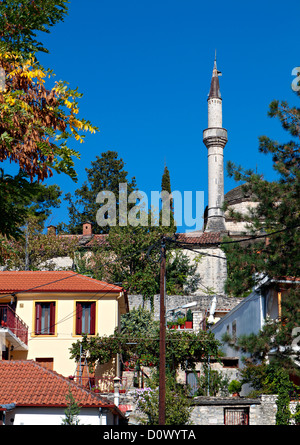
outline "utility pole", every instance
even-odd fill
[[[25,242],[25,270],[28,271],[29,269],[29,261],[28,244],[28,223],[27,221],[25,231],[26,235]]]
[[[166,278],[166,250],[165,237],[163,237],[161,243],[161,252],[160,275],[160,349],[159,372],[159,425],[165,425],[165,405],[166,383],[166,375],[165,368],[166,356],[165,347],[166,349],[165,340],[166,334],[165,311],[165,300]]]

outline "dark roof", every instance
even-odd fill
[[[224,201],[230,205],[242,202],[249,201],[255,201],[255,195],[249,191],[245,191],[245,185],[243,184],[236,187],[229,191],[224,195]]]
[[[229,397],[210,397],[200,396],[194,398],[192,404],[195,405],[220,405],[224,406],[229,405],[235,405],[233,406],[239,405],[248,406],[254,404],[261,404],[261,399],[259,398]]]
[[[209,94],[209,98],[217,98],[221,99],[221,96],[219,82],[219,76],[220,72],[217,70],[216,59],[214,62],[213,74],[212,75],[210,90]]]

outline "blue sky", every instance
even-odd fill
[[[69,13],[64,22],[54,27],[49,35],[41,38],[51,54],[39,56],[43,65],[53,69],[57,78],[68,81],[71,87],[77,87],[84,97],[80,101],[80,115],[99,127],[100,133],[87,136],[84,144],[71,143],[81,154],[81,159],[74,164],[79,177],[77,185],[67,177],[56,175],[47,183],[57,183],[64,192],[74,192],[86,178],[85,168],[89,168],[92,161],[104,151],[115,150],[125,162],[129,177],[135,176],[139,189],[149,194],[151,190],[159,190],[165,162],[170,172],[172,189],[180,191],[204,191],[205,205],[207,201],[207,150],[202,141],[202,133],[207,125],[207,102],[215,50],[217,54],[218,69],[222,71],[220,82],[223,101],[223,125],[228,131],[228,142],[225,148],[225,164],[229,160],[248,168],[257,168],[267,179],[274,180],[271,159],[258,153],[258,136],[265,134],[280,141],[288,140],[289,136],[283,132],[278,121],[267,117],[268,106],[273,99],[286,100],[292,104],[297,104],[297,98],[291,87],[293,67],[300,66],[299,47],[299,23],[300,3],[295,1],[226,1],[203,2],[199,0],[108,0],[70,0]],[[55,209],[49,223],[68,222],[66,203],[59,210]],[[233,180],[225,176],[225,193],[237,185]],[[183,232],[187,227],[178,227]]]

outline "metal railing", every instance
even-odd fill
[[[28,346],[28,327],[23,321],[8,304],[0,304],[0,327],[9,329],[12,333],[24,343]]]

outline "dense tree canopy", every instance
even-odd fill
[[[69,2],[66,0],[1,0],[0,5],[0,42],[1,48],[7,51],[16,51],[24,54],[35,53],[39,51],[48,52],[41,42],[37,40],[37,33],[44,32],[49,33],[52,26],[64,20],[68,10],[67,5]]]
[[[276,320],[269,320],[257,335],[241,336],[233,346],[250,355],[246,370],[250,370],[255,372],[259,369],[263,369],[265,373],[269,370],[267,363],[270,358],[273,365],[290,373],[299,375],[299,367],[297,363],[295,351],[291,348],[295,335],[295,329],[300,326],[300,314],[299,310],[300,288],[296,279],[300,277],[299,233],[300,225],[300,112],[299,108],[291,107],[285,102],[273,101],[270,106],[269,115],[279,119],[283,128],[289,133],[292,138],[288,143],[280,143],[265,136],[259,138],[260,143],[259,148],[260,152],[272,155],[273,167],[278,175],[278,179],[272,182],[266,181],[263,176],[251,171],[246,171],[230,163],[228,167],[229,174],[239,181],[244,181],[244,189],[254,197],[258,205],[250,213],[246,219],[249,224],[249,230],[253,237],[251,241],[239,243],[224,240],[229,243],[223,245],[228,261],[228,269],[227,292],[237,296],[246,295],[251,292],[253,285],[259,283],[262,278],[267,277],[274,280],[275,290],[277,279],[288,279],[292,284],[286,288],[281,300],[281,312]],[[237,221],[246,217],[234,212],[230,213]],[[257,368],[262,363],[267,368]],[[233,339],[226,339],[230,343]]]
[[[59,228],[70,233],[82,233],[82,224],[89,221],[93,224],[93,233],[109,233],[110,225],[101,226],[97,224],[96,219],[97,212],[100,206],[97,204],[96,199],[99,192],[104,192],[108,191],[114,194],[116,201],[117,221],[118,223],[119,195],[119,190],[120,184],[126,184],[128,195],[137,188],[135,178],[128,179],[128,172],[124,169],[125,165],[123,159],[119,158],[117,152],[109,150],[106,152],[102,152],[100,158],[98,155],[95,161],[92,161],[90,168],[86,168],[87,176],[87,180],[75,192],[74,199],[69,192],[66,196],[66,199],[69,203],[69,224],[61,223]]]
[[[288,277],[300,277],[299,239],[300,225],[300,148],[299,140],[300,134],[300,110],[295,107],[291,108],[284,102],[274,101],[270,106],[269,116],[279,118],[283,128],[290,133],[293,139],[286,143],[280,143],[265,136],[260,137],[259,150],[263,153],[272,155],[274,169],[278,175],[278,180],[270,182],[264,179],[262,175],[240,168],[229,162],[228,167],[229,175],[242,182],[244,190],[251,194],[258,203],[257,207],[252,210],[246,220],[249,224],[250,231],[255,238],[255,242],[223,244],[228,260],[228,271],[227,292],[237,295],[249,292],[256,281],[261,279],[261,273],[269,278]],[[245,219],[245,216],[232,211],[231,214],[236,220]]]

